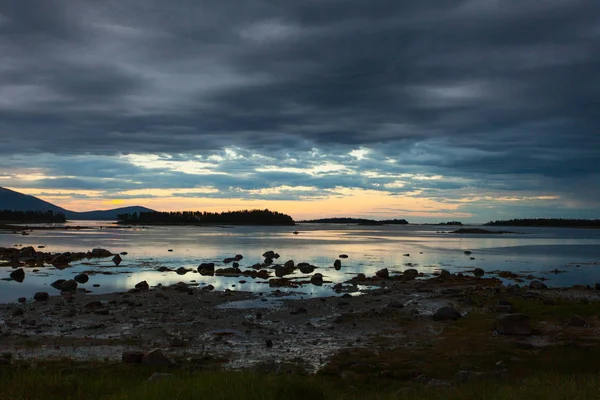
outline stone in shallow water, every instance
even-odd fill
[[[11,272],[10,274],[10,278],[18,282],[23,282],[25,278],[25,271],[22,269],[24,268],[19,268],[16,270]]]

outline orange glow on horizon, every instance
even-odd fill
[[[316,218],[343,216],[356,217],[377,215],[377,219],[416,217],[466,218],[472,215],[458,210],[461,204],[443,203],[431,199],[405,196],[392,196],[384,192],[361,190],[344,190],[344,195],[334,195],[324,199],[302,200],[272,200],[225,198],[167,197],[140,198],[108,200],[99,198],[78,199],[67,196],[38,196],[44,200],[55,204],[72,211],[88,211],[114,208],[106,205],[122,207],[133,206],[143,206],[159,211],[174,211],[193,210],[218,212],[223,211],[247,209],[268,209],[288,214],[297,220]]]

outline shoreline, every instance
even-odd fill
[[[442,338],[445,325],[453,323],[455,316],[439,321],[432,316],[443,307],[453,307],[463,317],[478,313],[480,306],[473,298],[508,295],[552,302],[559,298],[577,302],[584,298],[589,303],[600,303],[600,291],[580,287],[536,290],[527,287],[505,286],[496,278],[478,278],[451,274],[423,280],[379,279],[372,283],[373,288],[357,296],[341,292],[328,297],[289,299],[290,295],[276,290],[268,294],[226,290],[217,292],[184,283],[98,295],[77,292],[51,296],[47,300],[0,304],[0,329],[3,339],[0,343],[0,353],[10,352],[15,361],[28,362],[33,359],[52,360],[67,358],[82,362],[98,361],[119,362],[125,352],[146,352],[159,347],[178,360],[196,356],[207,356],[224,360],[219,366],[228,369],[248,369],[270,364],[292,363],[312,373],[320,370],[345,349],[369,349],[385,336],[385,340],[421,343]],[[539,338],[522,337],[517,340],[525,346],[535,346]]]

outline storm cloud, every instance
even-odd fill
[[[218,191],[203,195],[272,198],[317,198],[343,188],[383,191],[444,200],[478,195],[562,198],[548,207],[568,206],[589,217],[598,209],[600,176],[597,165],[600,146],[600,3],[592,0],[507,1],[487,0],[453,0],[420,2],[335,0],[224,2],[215,0],[127,1],[5,0],[0,5],[0,186],[108,190],[116,194],[138,188],[211,187]],[[40,170],[54,178],[32,183],[17,177]],[[224,149],[234,149],[239,157],[226,156]],[[348,155],[365,148],[365,157]],[[285,186],[303,190],[265,190]],[[324,164],[334,169],[317,170]]]

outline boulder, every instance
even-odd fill
[[[273,259],[269,257],[267,257],[266,259],[265,257],[264,264],[267,265],[271,265],[273,263]]]
[[[78,284],[75,280],[71,279],[72,280],[67,280],[61,283],[59,287],[60,290],[63,291],[75,291],[77,288]]]
[[[207,271],[214,272],[215,266],[215,264],[211,262],[212,263],[201,263],[198,268],[198,270],[199,272],[203,270]]]
[[[154,349],[143,356],[142,360],[142,364],[149,366],[158,367],[163,367],[174,366],[178,363],[161,349]]]
[[[341,263],[341,259],[340,261],[339,259],[334,261],[334,268],[337,270],[341,269],[342,264]]]
[[[234,261],[236,261],[235,258],[231,257],[227,257],[229,258],[225,258],[223,261],[224,264],[228,264]]]
[[[122,361],[123,363],[136,364],[141,364],[143,359],[145,355],[145,353],[140,351],[126,351],[122,353]]]
[[[261,255],[265,258],[275,258],[275,254],[276,254],[275,252],[271,250],[272,251],[268,251],[262,254],[264,255]]]
[[[145,281],[144,281],[137,283],[135,286],[136,289],[143,290],[149,290],[149,284]]]
[[[442,307],[435,311],[435,312],[432,317],[434,321],[439,321],[456,320],[462,317],[461,313],[455,309],[451,307]]]
[[[376,272],[376,276],[384,279],[389,278],[389,269],[388,271],[387,267]]]
[[[10,278],[18,282],[23,282],[25,278],[25,271],[22,269],[24,268],[18,268],[10,273]]]
[[[52,258],[50,262],[53,266],[63,266],[67,265],[70,261],[70,258],[65,254],[59,254]]]
[[[112,258],[112,260],[117,267],[119,266],[122,261],[122,259],[120,255],[118,254]]]
[[[363,273],[358,273],[356,277],[352,278],[357,281],[365,281],[366,279],[366,275]],[[387,275],[389,276],[389,272]]]
[[[529,288],[536,290],[542,290],[547,289],[547,285],[546,285],[542,282],[538,280],[532,280],[529,285]]]
[[[525,314],[505,314],[497,317],[497,329],[498,333],[505,335],[531,335],[532,333],[529,316]]]
[[[408,269],[403,272],[403,276],[411,280],[416,278],[417,276],[418,278],[419,272],[415,269]]]
[[[67,280],[63,279],[58,279],[49,285],[58,290],[61,290],[61,285]]]
[[[319,286],[323,284],[323,275],[319,273],[317,273],[313,275],[310,280],[313,285],[319,285]]]
[[[314,271],[316,267],[311,265],[307,263],[299,263],[298,266],[301,272],[306,274],[314,272]]]
[[[473,271],[474,276],[479,277],[480,277],[484,276],[485,272],[482,268],[475,268]]]
[[[180,267],[178,268],[177,268],[175,272],[179,275],[184,275],[188,272],[190,271],[184,267]]]
[[[74,279],[77,283],[84,284],[88,282],[89,280],[89,276],[86,274],[82,273],[75,276]]]
[[[35,256],[36,252],[36,250],[31,246],[26,246],[28,247],[24,247],[19,251],[19,255],[20,257],[29,258]]]
[[[337,257],[340,258],[344,259],[349,257],[348,256],[347,254],[341,254]]]
[[[237,260],[238,262],[242,260],[244,258],[243,255],[239,254],[236,254],[234,258],[236,262]]]
[[[37,301],[44,301],[48,300],[49,296],[50,295],[46,292],[38,292],[34,294],[34,300]]]
[[[271,276],[269,276],[269,272],[266,270],[260,270],[256,275],[257,278],[266,279],[267,279]]]
[[[284,263],[284,267],[287,269],[296,267],[295,266],[295,264],[293,260],[289,260]]]
[[[234,261],[232,264],[232,267],[235,268],[239,268],[240,264],[239,263]]]
[[[171,271],[171,269],[165,266],[162,266],[156,269],[158,270],[156,271],[161,272],[166,272]]]
[[[91,254],[90,252],[91,257],[103,258],[112,256],[113,254],[109,251],[105,249],[99,248],[94,248],[96,249],[92,249]]]

